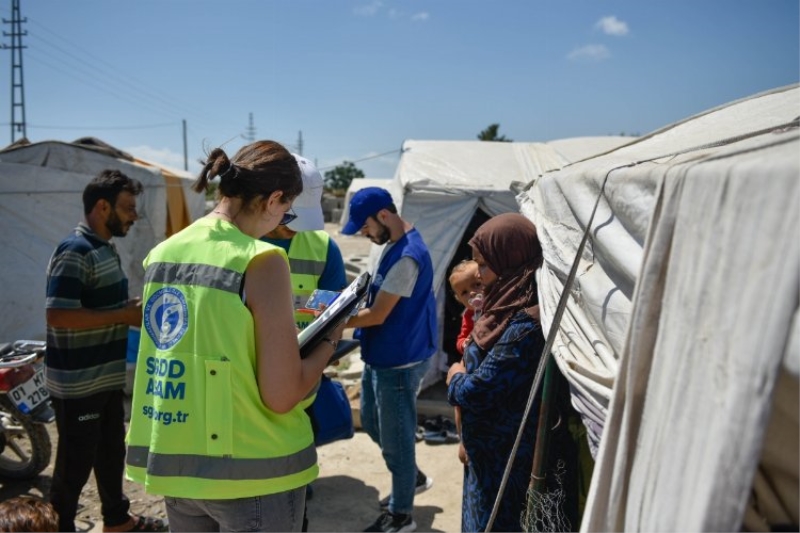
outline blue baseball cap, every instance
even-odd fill
[[[385,189],[378,187],[368,187],[358,190],[352,197],[349,204],[349,220],[341,230],[341,233],[345,235],[352,235],[360,231],[369,217],[374,215],[383,209],[394,203],[390,193]]]

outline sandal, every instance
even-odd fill
[[[460,442],[460,438],[457,433],[444,429],[438,432],[427,432],[424,439],[427,444],[435,445],[442,444],[451,444]]]
[[[103,527],[103,532],[163,532],[168,531],[168,524],[162,519],[152,517],[138,516],[134,517],[132,516],[128,522],[119,526]]]
[[[424,439],[427,444],[450,444],[460,442],[460,437],[457,431],[454,422],[448,418],[438,416],[428,427],[424,434]]]

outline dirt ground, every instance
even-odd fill
[[[390,478],[378,448],[363,431],[358,430],[352,439],[337,442],[318,448],[320,476],[313,484],[313,498],[308,502],[309,531],[361,531],[380,514],[378,500],[389,493]],[[457,458],[457,444],[429,445],[423,441],[417,444],[417,462],[421,469],[435,480],[432,488],[416,497],[414,515],[419,531],[460,531],[462,468]],[[24,482],[0,482],[0,501],[22,494],[46,497],[50,487],[57,435],[54,423],[49,428],[54,450],[52,464],[37,478]],[[102,531],[100,504],[93,476],[82,492],[77,525],[79,531]],[[125,491],[131,502],[131,508],[134,513],[166,518],[161,497],[146,494],[140,485],[125,481]]]

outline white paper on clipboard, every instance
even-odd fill
[[[328,307],[310,324],[298,334],[298,340],[301,358],[305,358],[316,345],[352,313],[355,308],[366,296],[369,288],[370,276],[369,272],[364,272],[350,284],[332,304]]]

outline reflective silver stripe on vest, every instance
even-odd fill
[[[187,263],[188,264],[159,262],[150,264],[145,271],[144,283],[164,283],[194,286],[216,289],[239,294],[243,277],[242,273],[228,269],[205,264]]]
[[[290,456],[271,458],[245,458],[215,457],[185,454],[163,454],[151,453],[147,446],[128,446],[126,464],[135,467],[146,468],[148,475],[167,477],[191,477],[216,480],[266,480],[278,478],[302,472],[314,466],[317,459],[316,449],[313,443],[308,447]]]
[[[306,275],[321,276],[324,270],[326,263],[325,261],[318,261],[306,259],[289,258],[290,268],[292,274],[301,274]]]

